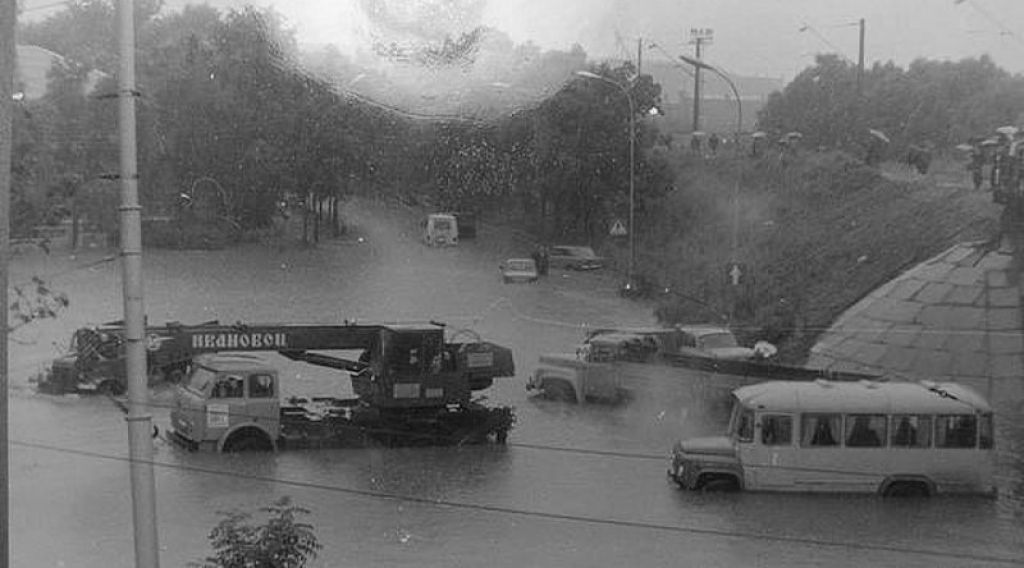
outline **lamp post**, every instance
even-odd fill
[[[733,200],[733,212],[731,256],[729,271],[734,286],[738,285],[742,274],[737,260],[739,213],[739,195],[741,170],[736,168],[737,176],[735,182]],[[742,129],[742,104],[741,99],[734,83],[729,76],[716,67],[698,59],[684,55],[678,55],[681,60],[699,69],[705,69],[717,75],[727,83],[732,91],[736,100],[737,108],[737,119],[735,133],[735,140],[738,154],[740,136]],[[730,313],[730,320],[734,319],[735,305],[735,300]]]
[[[630,169],[629,178],[629,222],[628,226],[629,238],[629,256],[627,274],[627,282],[632,284],[635,265],[635,106],[633,98],[629,90],[617,82],[603,76],[587,71],[577,71],[576,76],[603,81],[616,87],[624,94],[629,105],[629,165]]]

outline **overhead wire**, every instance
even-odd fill
[[[207,475],[224,476],[258,482],[384,500],[419,504],[433,507],[544,519],[632,529],[641,529],[680,534],[688,534],[800,545],[812,547],[887,553],[1010,565],[1017,566],[1019,559],[954,551],[940,551],[932,549],[848,541],[829,540],[816,538],[667,524],[648,521],[608,518],[534,510],[509,506],[485,504],[364,489],[270,476],[223,470],[186,464],[134,459],[129,457],[79,449],[67,448],[43,443],[11,440],[13,446],[92,458],[130,463],[145,463],[161,469],[185,471]]]

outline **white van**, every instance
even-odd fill
[[[423,223],[424,230],[423,237],[426,244],[430,246],[453,246],[458,244],[458,224],[456,218],[453,214],[443,213],[434,213],[427,216]]]
[[[912,382],[771,381],[735,389],[732,419],[726,436],[684,440],[675,445],[669,475],[685,489],[735,489],[781,491],[877,493],[886,496],[925,496],[941,493],[994,494],[993,411],[988,402],[970,388],[952,383]]]

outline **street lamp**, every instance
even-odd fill
[[[613,85],[623,92],[629,105],[629,160],[630,164],[629,185],[629,224],[628,228],[629,236],[629,257],[627,273],[627,283],[632,284],[635,265],[635,136],[635,106],[633,98],[629,90],[617,82],[603,76],[587,71],[576,71],[577,76],[602,81]]]
[[[737,105],[737,116],[735,140],[738,156],[740,145],[740,137],[742,129],[742,102],[734,83],[729,76],[716,67],[698,59],[684,55],[678,55],[681,60],[700,69],[705,69],[714,73],[725,81],[733,92]],[[733,213],[731,255],[731,266],[729,272],[732,276],[734,286],[738,285],[741,274],[739,265],[737,261],[739,214],[739,198],[741,169],[737,167],[733,199]],[[735,306],[734,301],[730,315],[734,316]]]
[[[707,70],[714,73],[725,81],[731,89],[737,102],[736,140],[739,141],[739,137],[742,129],[742,103],[739,95],[734,83],[729,76],[714,66],[707,63],[699,59],[684,55],[677,56],[683,61],[698,68]]]

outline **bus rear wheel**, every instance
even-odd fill
[[[926,484],[918,481],[897,481],[890,484],[883,492],[883,497],[910,498],[918,498],[927,497],[931,494]]]

